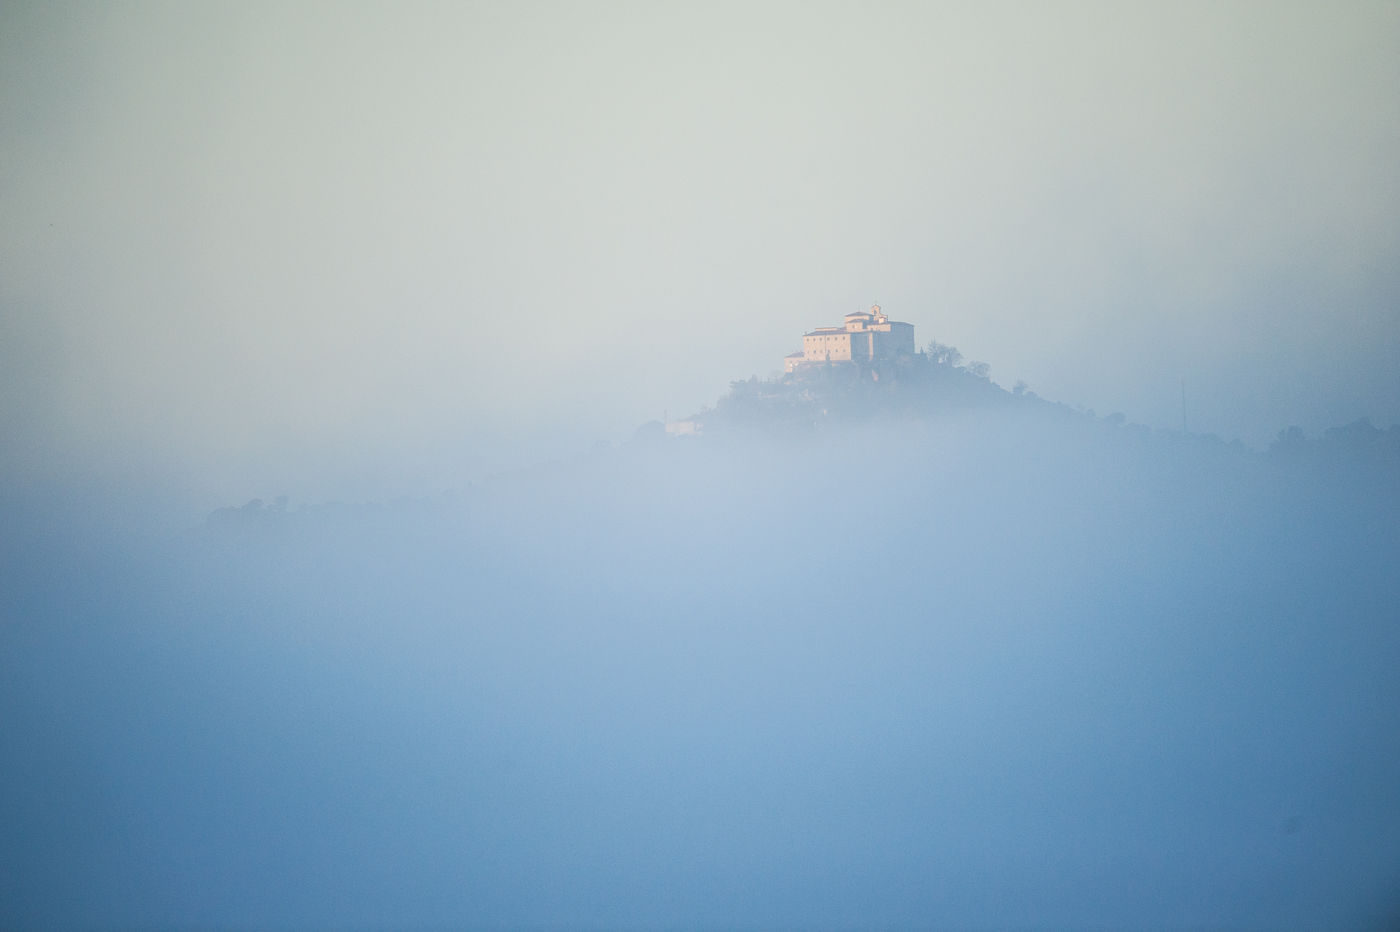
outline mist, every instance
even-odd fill
[[[0,926],[20,928],[1162,928],[1166,929],[1389,928],[1400,914],[1400,378],[1400,17],[1394,4],[1178,6],[509,4],[450,5],[4,5],[0,29]],[[880,367],[825,365],[779,375],[803,333],[877,301],[931,347]]]
[[[0,107],[5,125],[0,236],[6,472],[45,476],[60,468],[151,476],[189,488],[194,512],[257,496],[378,498],[436,492],[489,472],[628,436],[639,422],[708,405],[732,379],[769,374],[800,332],[872,301],[987,362],[1003,385],[1022,379],[1045,396],[1163,428],[1186,426],[1261,447],[1293,423],[1313,433],[1366,416],[1381,425],[1400,420],[1397,253],[1400,33],[1393,4],[1194,6],[1159,11],[1104,5],[1023,6],[651,5],[480,4],[389,9],[250,4],[223,11],[160,3],[110,7],[12,4],[5,6]]]
[[[954,412],[930,419],[850,423],[785,438],[740,427],[682,440],[655,436],[498,479],[456,497],[372,505],[255,503],[214,511],[203,525],[154,544],[92,534],[29,537],[6,554],[4,876],[7,922],[68,927],[536,927],[1379,928],[1395,917],[1400,765],[1396,556],[1400,551],[1394,431],[1356,447],[1276,449],[1272,454],[1036,408]]]

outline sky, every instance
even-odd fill
[[[299,4],[2,4],[0,14],[0,464],[9,476],[153,479],[204,508],[283,493],[314,499],[415,494],[592,444],[623,440],[645,420],[684,416],[714,401],[732,379],[771,375],[804,331],[871,304],[984,362],[1003,386],[1022,380],[1044,397],[1157,427],[1181,426],[1262,447],[1289,424],[1314,432],[1366,416],[1382,427],[1400,419],[1400,5],[1386,4]]]

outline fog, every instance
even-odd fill
[[[1291,423],[1315,432],[1365,416],[1382,425],[1400,420],[1399,282],[1400,26],[1394,5],[1204,4],[1158,10],[1111,5],[829,5],[481,4],[398,7],[252,4],[231,11],[181,4],[7,4],[0,36],[4,171],[0,178],[0,285],[6,472],[159,475],[200,510],[257,496],[378,498],[438,492],[472,476],[626,436],[641,421],[698,410],[735,378],[770,374],[804,331],[871,303],[990,364],[998,380],[1155,427],[1180,426],[1184,382],[1188,428],[1261,447]]]
[[[0,9],[0,920],[2,928],[1162,928],[1167,929],[1388,928],[1400,913],[1400,379],[1399,13],[1394,5],[1058,6],[513,4],[398,6],[7,5]],[[776,376],[805,331],[873,302],[990,368],[918,354],[880,368],[822,367]],[[660,422],[694,416],[701,434],[670,437]]]
[[[1001,405],[922,418],[862,420],[783,437],[733,425],[697,439],[656,436],[484,483],[451,498],[368,505],[254,503],[213,513],[203,525],[155,542],[48,525],[7,543],[4,659],[3,898],[8,925],[106,927],[1379,928],[1396,917],[1400,854],[1400,735],[1397,442],[1394,432],[1253,454],[1236,446],[1105,422],[1055,408]]]

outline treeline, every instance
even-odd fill
[[[753,378],[731,382],[730,389],[713,407],[696,415],[709,431],[740,427],[760,427],[783,431],[798,431],[845,420],[889,416],[930,416],[941,412],[1013,405],[1045,404],[1021,382],[1010,393],[991,381],[989,365],[979,362],[965,362],[961,353],[955,348],[932,341],[922,352],[871,365],[811,365],[774,379]]]
[[[736,380],[714,406],[694,415],[708,433],[747,429],[778,434],[800,434],[855,421],[909,418],[924,419],[991,411],[1018,413],[1037,418],[1072,422],[1140,440],[1155,436],[1166,442],[1246,450],[1239,441],[1226,441],[1213,434],[1194,434],[1172,429],[1153,429],[1129,421],[1121,412],[1099,415],[1090,410],[1044,399],[1019,380],[1009,390],[992,381],[988,363],[966,360],[958,348],[932,340],[921,352],[876,365],[811,365],[775,378]],[[1281,430],[1266,452],[1274,459],[1298,463],[1343,459],[1400,467],[1400,424],[1383,430],[1364,418],[1310,437],[1297,425]]]

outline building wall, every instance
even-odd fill
[[[913,352],[912,335],[896,330],[880,330],[873,334],[876,344],[876,358],[880,360],[891,360],[899,355]]]
[[[852,357],[860,361],[869,362],[878,357],[878,347],[877,338],[879,334],[866,330],[851,333]]]
[[[861,314],[848,315],[841,328],[825,327],[804,334],[801,358],[787,357],[784,361],[785,372],[791,372],[802,364],[813,363],[855,361],[869,363],[889,361],[900,355],[915,353],[914,326],[903,322],[891,321],[883,314]]]
[[[844,332],[834,333],[813,333],[804,336],[803,343],[804,357],[806,361],[819,362],[828,360],[833,361],[847,361],[851,360],[851,334]]]
[[[890,327],[889,336],[892,354],[914,354],[916,350],[913,324],[901,322],[889,322],[888,326]]]

